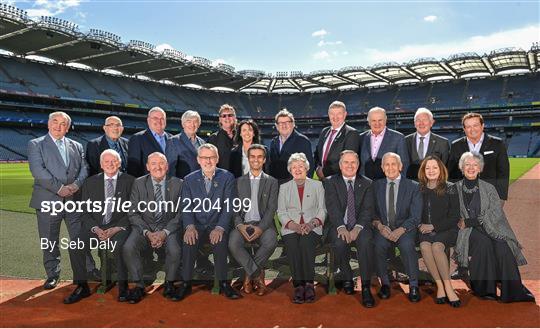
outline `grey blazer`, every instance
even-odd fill
[[[29,206],[35,209],[41,209],[41,205],[42,201],[61,201],[65,199],[57,195],[57,193],[63,185],[68,185],[74,183],[80,188],[88,175],[88,170],[83,147],[80,143],[65,137],[65,141],[69,162],[67,168],[56,145],[51,136],[48,134],[43,136],[29,141],[27,151],[30,170],[34,180],[32,195]],[[69,201],[75,197],[64,198]]]
[[[285,183],[280,186],[278,201],[278,216],[282,225],[281,232],[281,236],[293,233],[295,232],[284,227],[291,220],[300,224],[300,218],[302,213],[305,223],[310,222],[313,218],[317,218],[324,223],[327,213],[325,203],[324,190],[322,182],[307,178],[305,184],[302,205],[300,202],[297,186],[294,180]],[[312,230],[317,234],[322,235],[322,225]]]
[[[129,216],[129,220],[132,226],[138,229],[142,234],[144,230],[154,232],[166,229],[171,233],[179,230],[181,226],[180,218],[182,213],[181,209],[182,205],[180,201],[183,180],[175,177],[170,177],[166,178],[166,192],[164,197],[165,201],[172,201],[173,207],[169,206],[164,216],[161,221],[156,222],[155,216],[156,212],[152,212],[147,209],[143,212],[140,212],[137,205],[142,201],[147,203],[150,201],[155,201],[153,184],[150,174],[135,179],[133,184],[130,199],[132,206]]]
[[[426,156],[437,156],[446,166],[448,162],[450,149],[450,145],[447,139],[439,135],[435,134],[431,132],[429,140],[429,144],[427,147]],[[418,171],[420,167],[421,161],[420,161],[417,149],[416,142],[417,133],[415,132],[405,137],[406,145],[408,150],[409,160],[409,167],[406,173],[407,178],[416,180],[418,176]]]
[[[263,231],[274,226],[274,216],[277,210],[278,198],[278,180],[262,172],[259,184],[258,195],[258,207],[261,219],[258,225]],[[251,184],[249,174],[246,174],[236,179],[237,192],[238,198],[243,201],[245,198],[250,199],[251,197]],[[244,223],[244,219],[246,214],[242,206],[240,211],[235,213],[233,217],[235,226]]]

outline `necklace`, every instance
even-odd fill
[[[470,189],[465,186],[465,184],[463,184],[462,188],[465,193],[470,194],[477,192],[479,189],[480,188],[476,185],[472,188]]]

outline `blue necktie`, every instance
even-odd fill
[[[61,156],[65,165],[68,166],[68,159],[64,142],[62,142],[64,141],[60,139],[55,141],[59,150]]]

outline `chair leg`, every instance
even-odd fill
[[[104,294],[111,289],[114,285],[112,278],[112,262],[114,262],[114,258],[112,257],[112,253],[105,249],[100,249],[99,254],[101,262],[101,283],[97,291],[98,294]]]
[[[330,246],[326,255],[327,259],[327,264],[328,290],[328,294],[331,295],[336,295],[337,291],[335,285],[334,270],[333,265],[335,256],[333,251],[331,247]]]
[[[214,275],[213,288],[212,286],[211,293],[213,295],[218,295],[220,292],[219,281],[216,275]]]

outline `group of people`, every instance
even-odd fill
[[[346,294],[354,294],[355,288],[350,261],[350,247],[355,246],[361,280],[361,303],[366,307],[376,306],[370,289],[372,274],[376,273],[380,281],[379,299],[388,299],[391,293],[388,271],[389,254],[397,247],[409,279],[409,301],[418,302],[421,298],[418,282],[418,244],[425,263],[437,286],[436,303],[460,307],[460,302],[450,279],[449,250],[454,249],[453,256],[461,268],[468,272],[473,293],[482,298],[506,302],[535,300],[522,283],[518,267],[526,263],[521,247],[504,214],[503,207],[508,194],[509,164],[505,146],[501,140],[483,133],[484,123],[481,114],[467,113],[462,120],[465,136],[449,144],[448,140],[430,131],[434,123],[433,114],[426,108],[419,108],[414,117],[416,132],[406,137],[386,126],[386,111],[379,107],[371,108],[367,117],[370,129],[362,133],[346,124],[346,104],[335,100],[328,108],[330,126],[323,129],[313,155],[309,138],[296,131],[294,115],[284,108],[275,115],[277,134],[268,148],[260,144],[260,131],[253,119],[237,122],[235,108],[226,104],[219,109],[219,130],[210,136],[208,142],[196,135],[202,119],[196,111],[185,111],[181,117],[182,133],[172,136],[166,132],[167,115],[160,107],[151,108],[147,117],[148,128],[131,136],[129,140],[122,137],[122,120],[115,116],[106,117],[103,136],[89,142],[86,148],[66,136],[71,124],[70,116],[63,112],[50,113],[48,124],[49,134],[29,141],[28,158],[35,184],[30,205],[36,210],[40,240],[58,242],[61,220],[65,220],[71,240],[112,242],[118,277],[118,302],[138,303],[145,297],[144,260],[153,250],[165,256],[165,282],[162,295],[173,301],[180,301],[190,294],[194,268],[201,245],[211,245],[220,292],[230,299],[241,298],[228,279],[228,256],[233,257],[245,271],[241,288],[245,294],[266,295],[265,265],[275,250],[280,234],[291,271],[294,303],[310,303],[316,300],[314,284],[316,247],[322,242],[330,243],[335,255],[335,268],[339,269],[341,287]],[[88,248],[69,248],[76,289],[63,301],[69,305],[89,296],[88,276],[96,270]],[[106,202],[111,199],[132,201],[128,211],[106,204],[103,212],[61,212],[55,215],[42,210],[43,201],[65,202],[73,200]],[[52,289],[57,285],[60,272],[60,253],[58,244],[51,243],[51,248],[42,248],[44,265],[47,274],[44,289]],[[137,205],[146,201],[181,203],[181,207],[142,209]],[[495,293],[500,285],[500,297]]]

